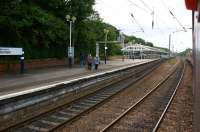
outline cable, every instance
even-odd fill
[[[134,19],[136,23],[140,28],[143,33],[145,33],[144,29],[142,27],[137,21],[133,14],[134,13],[130,13],[132,18]]]
[[[155,17],[159,19],[159,22],[162,22],[167,27],[167,29],[170,29],[167,23],[164,21],[158,15],[155,15],[156,13],[154,9],[153,6],[150,5],[150,6],[144,2],[144,0],[140,0],[143,3],[143,5],[145,5],[152,12],[151,15],[152,15],[152,23],[155,21]],[[152,8],[153,8],[153,9]],[[153,24],[152,25],[153,25]],[[153,27],[153,26],[152,27]]]
[[[136,23],[139,27],[142,32],[145,33],[144,29],[142,27],[138,22],[134,16],[133,17],[133,13],[131,16],[132,16]],[[144,11],[150,13],[143,8],[139,6],[130,0],[128,0],[131,4],[135,4],[133,5],[143,10]],[[102,2],[106,5],[112,8],[114,7],[112,7],[106,3],[102,0],[99,0]]]
[[[128,0],[132,4],[137,7],[149,14],[151,14],[152,17],[152,29],[154,26],[155,25],[155,12],[154,9],[151,9],[151,7],[142,0],[140,0],[146,8],[148,8],[149,11],[147,11],[147,10],[137,5],[138,5],[131,1],[131,0]],[[161,22],[165,25],[166,25],[169,30],[169,28],[167,25],[160,17],[157,16],[158,19],[160,19]],[[151,11],[149,12],[149,11]],[[151,12],[151,13],[150,13]]]
[[[151,12],[153,12],[153,8],[152,10],[148,4],[146,4],[143,0],[139,0],[143,3],[144,6],[148,8]]]
[[[131,0],[127,0],[127,1],[136,7],[149,14],[149,10],[148,12],[145,8],[139,6],[132,1]]]
[[[161,22],[166,26],[169,31],[170,29],[167,23],[158,16],[157,17],[160,21]]]
[[[136,4],[132,1],[131,0],[127,0],[127,2],[131,3],[131,7],[133,4],[133,6],[138,8],[143,11],[151,15],[152,17],[152,28],[155,27],[155,23],[159,29],[160,33],[163,34],[164,34],[164,33],[160,27],[158,27],[158,23],[159,22],[160,22],[164,23],[165,27],[166,26],[169,24],[165,24],[167,23],[165,22],[160,18],[159,17],[154,10],[154,9],[152,10],[148,4],[146,4],[144,0],[141,0],[141,1],[146,8],[142,7],[137,4]],[[131,12],[131,16],[134,20],[134,24],[135,22],[136,24],[139,28],[145,35],[146,37],[146,34],[143,27],[142,27],[133,14]],[[100,1],[108,7],[113,9],[116,10],[118,9],[116,8],[113,6],[112,6],[104,1],[105,0],[98,0],[96,1]],[[156,21],[156,18],[161,20],[158,21],[158,22],[154,22]]]
[[[161,1],[163,5],[173,18],[174,19],[176,20],[178,24],[182,27],[185,32],[187,31],[185,27],[183,25],[174,14],[170,9],[165,3],[164,0],[161,0]]]
[[[161,2],[166,9],[168,10],[169,8],[164,1],[165,0],[161,0]]]
[[[151,9],[148,5],[148,4],[145,3],[143,0],[140,0],[144,6],[149,10],[149,11],[148,11],[145,9],[139,6],[130,0],[127,0],[136,6],[135,6],[143,10],[143,11],[145,11],[146,13],[151,14],[152,17],[152,30],[154,26],[154,10]],[[151,11],[149,12],[149,11]],[[150,12],[151,12],[151,13]]]
[[[186,33],[187,30],[186,29],[177,18],[173,13],[173,12],[169,10],[169,11],[172,16],[178,23],[183,29]]]
[[[151,11],[152,21],[152,30],[154,28],[155,22],[155,13],[154,9],[153,9],[147,4],[142,0],[139,1],[142,3],[148,10],[149,8],[150,13]],[[160,19],[164,24],[164,25],[168,25],[165,23],[157,16],[159,20]]]

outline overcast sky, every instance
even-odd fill
[[[191,15],[191,11],[186,10],[184,0],[96,0],[95,10],[98,11],[101,17],[106,22],[111,24],[119,29],[124,33],[128,35],[132,35],[143,38],[144,40],[152,42],[157,46],[168,47],[169,39],[169,34],[175,31],[183,30],[182,25],[187,28],[191,28]],[[172,35],[171,40],[174,50],[182,51],[187,48],[192,48],[192,42],[191,29],[186,32],[177,32]],[[177,22],[169,12],[169,9],[181,23],[181,25]],[[154,27],[152,30],[152,12],[154,9]],[[131,17],[131,13],[133,14],[136,20]],[[144,29],[144,33],[140,31],[142,27]]]

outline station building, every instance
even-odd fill
[[[169,53],[161,49],[153,47],[143,45],[139,44],[126,44],[125,44],[123,49],[122,47],[122,51],[125,56],[129,59],[150,59],[163,58],[167,58],[169,55]]]

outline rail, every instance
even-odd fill
[[[109,124],[103,128],[100,132],[104,132],[106,131],[114,125],[122,118],[126,115],[133,109],[141,103],[149,96],[160,87],[163,83],[167,81],[169,77],[173,74],[176,69],[176,67],[174,67],[174,68],[171,73],[170,73],[157,85],[149,92],[146,94],[138,101],[130,107],[124,112],[115,119]],[[180,80],[181,80],[182,80],[182,76],[183,76],[184,71],[184,69],[181,77]],[[181,81],[180,81],[179,82],[177,86],[178,87]],[[185,64],[184,67],[185,69]]]
[[[149,63],[148,66],[144,64],[134,68],[131,67],[125,70],[122,70],[118,73],[109,76],[107,75],[105,79],[105,77],[100,79],[99,82],[94,81],[94,83],[97,83],[101,84],[101,86],[97,87],[96,84],[95,85],[95,89],[99,89],[102,87],[106,87],[121,80],[123,80],[126,78],[131,78],[131,76],[138,78],[140,78],[145,75],[142,75],[142,76],[139,74],[143,74],[148,71],[152,71],[150,67],[154,68],[159,66],[160,61],[156,61],[155,63]],[[66,100],[66,97],[72,97],[68,94],[61,97],[56,97],[51,100],[48,99],[48,101],[46,103],[41,105],[46,106],[39,112],[37,110],[37,114],[35,111],[31,113],[31,117],[12,123],[14,124],[8,122],[6,123],[10,126],[7,127],[8,129],[13,128],[17,125],[22,123],[22,124],[26,122],[26,121],[30,119],[31,120],[34,118],[39,118],[44,114],[53,112],[55,109],[60,108],[67,105],[66,101],[70,101],[68,100]],[[24,111],[27,113],[28,108],[29,110],[33,108],[34,109],[38,106],[40,106],[41,109],[41,106],[38,102],[36,107],[33,103],[35,104],[36,101],[40,101],[42,99],[52,98],[54,96],[58,96],[57,93],[54,92],[51,94],[48,92],[46,96],[40,96],[37,94],[34,95],[36,96],[29,98],[26,102],[26,106],[28,101],[31,103],[32,103],[30,107],[28,107],[25,109],[24,110],[17,107],[12,107],[13,106],[25,107],[25,105],[20,105],[20,102],[24,103],[24,100],[20,101],[18,105],[16,102],[11,103],[9,107],[8,102],[5,104],[5,110],[3,109],[3,105],[2,108],[2,112],[0,108],[0,113],[4,114],[5,112],[5,116],[13,118],[15,116],[11,113],[13,110],[17,115],[17,116]],[[82,85],[82,90],[84,92],[78,92],[81,94],[80,98],[87,96],[82,94],[86,94],[83,90],[87,90],[91,91],[87,95],[92,94],[94,92],[95,92],[93,87],[86,89],[87,85],[91,85],[88,81],[86,85],[85,82],[83,87]],[[18,114],[16,113],[17,111],[13,109],[8,109],[6,108],[11,108],[10,107],[17,109],[21,109],[19,110],[20,113]],[[76,96],[80,95],[76,93],[76,95],[72,90],[72,96]],[[58,90],[58,89],[54,89],[60,94],[65,94],[61,91],[60,93]],[[55,105],[51,105],[54,102],[56,102]],[[77,88],[70,85],[73,88],[71,89]],[[136,76],[138,73],[140,76]],[[66,87],[63,87],[63,89],[66,89]],[[78,99],[74,99],[72,102],[76,100]],[[15,100],[9,100],[12,101],[17,101]],[[84,82],[79,82],[82,84]],[[150,70],[145,70],[145,69],[149,69]],[[17,120],[16,118],[13,120]],[[76,87],[79,88],[80,90],[80,87]],[[4,127],[6,128],[5,124]],[[45,105],[48,104],[50,104],[49,105]],[[46,108],[47,106],[48,110]],[[45,111],[43,110],[44,108],[45,110]],[[118,76],[113,76],[116,75]],[[93,78],[96,79],[98,78]],[[104,83],[107,82],[109,83]],[[9,114],[11,115],[6,115]]]
[[[182,73],[182,74],[176,87],[174,92],[173,93],[173,94],[170,99],[167,105],[159,119],[154,128],[152,132],[156,132],[158,130],[159,126],[164,118],[165,114],[166,114],[168,109],[172,102],[175,96],[180,85],[184,75],[185,71],[185,67],[186,67],[184,62],[184,67]]]

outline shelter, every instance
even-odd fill
[[[165,57],[164,58],[168,56],[168,52],[165,51],[161,49],[153,47],[143,45],[139,44],[126,44],[124,48],[123,47],[122,52],[125,53],[123,54],[127,56],[127,58],[132,59],[147,59],[160,58],[163,57],[161,58]]]

